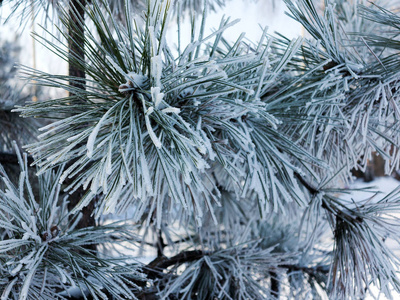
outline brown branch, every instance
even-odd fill
[[[157,235],[157,241],[156,245],[157,249],[157,257],[159,257],[163,256],[164,250],[164,248],[168,245],[166,245],[162,236],[162,230],[158,230]]]
[[[153,279],[159,277],[160,272],[161,273],[170,266],[181,265],[185,263],[192,262],[200,259],[210,253],[200,250],[195,250],[191,251],[185,251],[178,254],[170,258],[163,256],[156,258],[146,266],[144,267],[143,272],[149,277],[147,278]]]
[[[294,173],[295,177],[299,180],[304,187],[313,195],[315,195],[319,193],[320,191],[314,187],[303,178],[299,173],[295,172]]]
[[[320,193],[320,191],[304,179],[298,172],[294,172],[295,177],[299,180],[302,185],[309,191],[312,196],[315,196]],[[328,203],[324,200],[323,199],[321,206],[323,208],[329,211],[331,211],[331,210],[327,204]]]
[[[193,250],[191,251],[184,251],[170,258],[164,256],[156,258],[142,269],[143,274],[147,275],[147,279],[151,279],[162,278],[164,271],[170,267],[173,266],[177,267],[186,263],[197,261],[207,255],[211,255],[213,253],[200,250]],[[299,271],[307,274],[312,277],[317,278],[321,275],[324,276],[328,275],[329,271],[329,267],[325,266],[308,267],[304,266],[283,264],[283,265],[276,266],[280,269],[285,269],[289,272]],[[279,298],[280,283],[275,266],[269,270],[264,270],[270,274],[271,286],[271,294],[273,294],[275,298]],[[146,299],[147,292],[144,289],[138,296],[139,299]],[[139,286],[144,287],[146,286],[146,282],[134,282]],[[151,294],[153,292],[147,291]]]
[[[300,271],[304,273],[314,276],[317,274],[319,274],[328,275],[329,271],[329,267],[327,266],[322,266],[310,267],[295,265],[283,265],[279,267],[281,267],[287,269],[292,272],[295,271]]]
[[[88,0],[70,0],[69,16],[68,39],[68,43],[69,55],[68,59],[69,71],[69,76],[76,77],[68,82],[72,86],[84,90],[86,85],[85,78],[86,76],[84,68],[77,66],[74,62],[75,59],[79,59],[83,64],[85,60],[84,44],[85,24],[84,26],[85,13],[85,6]],[[71,97],[74,95],[70,93]]]
[[[74,77],[69,80],[69,85],[81,90],[86,90],[86,83],[85,79],[86,75],[84,66],[85,58],[85,7],[88,2],[87,0],[71,0],[69,1],[68,38],[68,45],[69,55],[68,59],[69,71],[69,76]],[[95,199],[82,209],[83,216],[79,222],[76,228],[83,228],[92,226],[96,226],[95,220],[93,214],[96,199]],[[85,192],[81,186],[77,191],[70,196],[70,201],[68,205],[68,209],[71,210],[77,205],[85,194]],[[88,245],[87,248],[92,250],[96,250],[96,245]],[[76,94],[70,91],[70,96],[76,96]],[[75,61],[79,61],[81,65]]]

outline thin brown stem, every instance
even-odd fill
[[[70,0],[69,15],[68,37],[69,57],[68,63],[69,65],[69,76],[75,77],[69,81],[69,85],[85,91],[86,83],[85,78],[86,76],[84,67],[83,67],[85,59],[85,50],[84,52],[85,44],[84,40],[85,30],[85,7],[87,3],[87,0]],[[83,228],[96,225],[93,214],[95,201],[93,200],[87,206],[82,209],[83,216],[79,222],[76,228]],[[82,187],[69,197],[70,201],[68,206],[70,210],[76,206],[85,194]],[[87,247],[95,251],[96,245],[91,245]],[[75,94],[70,91],[70,97],[75,96]],[[77,65],[76,61],[82,62]]]
[[[69,17],[68,38],[69,58],[68,62],[69,70],[69,75],[76,78],[69,81],[70,85],[78,88],[84,90],[86,85],[85,78],[86,75],[83,67],[75,65],[74,60],[78,59],[82,62],[86,61],[85,60],[84,43],[85,25],[84,27],[85,11],[85,6],[88,0],[70,0]],[[74,95],[70,93],[70,97]]]

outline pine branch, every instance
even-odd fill
[[[161,229],[157,231],[157,241],[156,245],[157,249],[157,257],[159,257],[163,256],[164,250],[165,247],[167,246],[164,241],[162,234],[162,230]]]
[[[133,232],[134,228],[117,223],[94,227],[87,227],[83,229],[76,229],[76,224],[81,214],[72,215],[67,209],[67,197],[60,198],[60,177],[62,173],[62,167],[55,172],[48,172],[38,177],[40,193],[37,199],[34,194],[27,168],[27,156],[19,153],[16,149],[21,171],[19,184],[15,185],[11,182],[4,169],[0,166],[0,172],[7,189],[0,189],[0,259],[2,263],[0,269],[0,289],[4,291],[2,295],[5,300],[17,295],[22,299],[36,299],[38,294],[45,299],[59,299],[58,294],[72,286],[78,287],[83,294],[88,289],[93,297],[104,297],[103,289],[114,298],[121,298],[134,299],[134,294],[137,287],[133,284],[129,287],[124,283],[129,282],[139,282],[144,279],[140,274],[138,265],[128,263],[124,260],[104,256],[99,258],[94,251],[88,250],[85,246],[99,243],[106,244],[114,240],[110,236],[119,236],[121,242],[138,241]],[[93,277],[92,281],[87,277]]]
[[[143,272],[148,275],[152,278],[157,278],[156,274],[162,273],[162,271],[172,266],[176,267],[183,264],[192,262],[198,260],[207,255],[211,255],[214,253],[210,251],[196,250],[189,251],[184,251],[170,258],[165,256],[156,258],[151,262],[143,268]],[[321,266],[311,267],[303,266],[296,264],[283,264],[278,267],[289,270],[289,272],[298,271],[314,276],[317,274],[322,274],[327,275],[329,272],[329,267],[325,266]]]
[[[143,273],[147,274],[149,279],[153,279],[159,277],[162,272],[166,269],[171,266],[175,266],[176,267],[183,264],[195,261],[200,259],[204,256],[211,253],[200,250],[193,250],[191,251],[184,251],[170,258],[163,256],[156,258],[146,266],[143,269]]]
[[[295,272],[299,271],[307,274],[314,277],[318,275],[318,274],[322,274],[327,276],[329,273],[329,266],[324,266],[308,267],[295,264],[293,265],[283,265],[280,267],[285,268],[289,271],[287,272]]]
[[[302,184],[310,193],[310,194],[314,196],[318,194],[320,191],[314,187],[308,182],[304,179],[304,177],[297,172],[294,172],[295,177],[299,180]]]

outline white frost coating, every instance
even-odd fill
[[[155,108],[151,107],[147,110],[146,108],[144,99],[142,95],[139,95],[142,101],[144,113],[145,113],[145,122],[148,133],[150,137],[154,144],[157,148],[161,148],[162,147],[162,143],[161,142],[156,135],[153,130],[150,123],[149,116],[154,110],[154,109]]]
[[[83,132],[82,132],[78,134],[68,138],[67,141],[70,142],[74,141],[78,139],[85,134],[86,134],[86,131],[85,131]]]
[[[17,195],[16,196],[14,192],[13,194],[12,187],[8,185],[10,184],[8,182],[3,180],[3,182],[7,185],[6,196],[8,197],[12,200],[17,203],[19,203],[21,199],[19,199]]]
[[[204,145],[204,141],[200,141],[201,143],[201,145],[197,147],[198,151],[203,155],[205,155],[207,152],[207,150],[205,146]]]
[[[141,88],[145,86],[145,83],[147,80],[148,79],[147,76],[133,72],[129,72],[126,76],[129,81],[128,82],[130,81],[137,85],[137,87]]]
[[[104,169],[103,170],[101,174],[101,179],[99,180],[101,184],[103,191],[101,191],[105,194],[107,194],[109,190],[108,187],[108,180],[107,182],[108,176],[106,171],[108,170]]]
[[[126,76],[126,74],[122,69],[113,59],[113,58],[108,55],[106,55],[106,58],[117,71]]]
[[[202,117],[200,115],[198,121],[196,125],[196,130],[199,131],[201,130]]]
[[[160,87],[161,89],[161,80],[162,70],[163,64],[161,55],[158,55],[151,58],[151,76],[153,80],[153,85],[154,83],[155,87]]]
[[[394,100],[392,94],[389,101],[389,102],[392,108],[397,119],[399,119],[400,117],[400,110],[398,106]]]
[[[178,120],[180,121],[182,125],[184,125],[187,129],[191,131],[192,130],[191,128],[191,124],[190,124],[184,120],[181,116],[177,115]]]
[[[97,174],[92,176],[91,176],[87,178],[83,186],[85,190],[89,184],[90,182],[91,184],[90,190],[94,193],[98,193],[97,192],[99,188],[100,183],[101,185],[99,178],[98,180]]]
[[[31,268],[30,267],[29,271],[26,276],[19,296],[19,300],[25,300],[29,297],[28,296],[29,289],[31,285],[32,279],[40,262],[41,262],[44,255],[45,254],[48,247],[47,246],[43,246],[39,249],[35,258],[35,262]]]
[[[123,187],[124,183],[119,183],[121,184],[118,184],[117,188],[113,193],[108,199],[105,199],[106,203],[106,206],[104,210],[105,213],[111,213],[109,214],[115,213],[115,209]]]
[[[206,149],[207,154],[208,152],[209,158],[212,162],[216,157],[216,155],[212,147],[211,143],[206,134],[202,129],[200,132],[201,137],[202,136],[204,142],[204,146]]]
[[[148,116],[146,116],[145,119],[147,129],[149,133],[149,135],[155,146],[160,149],[162,146],[161,142],[156,135],[153,130],[153,129],[150,124],[150,120]]]
[[[101,126],[108,116],[111,110],[111,109],[107,111],[99,121],[93,130],[88,139],[87,144],[87,154],[88,158],[91,158],[93,155],[93,151],[96,138],[101,127]]]
[[[7,286],[5,290],[3,292],[1,298],[1,300],[6,300],[10,298],[8,297],[12,289],[16,282],[17,282],[18,278],[14,278]]]
[[[190,177],[190,173],[188,169],[185,169],[183,173],[183,175],[184,183],[189,186],[190,186],[192,181]]]
[[[56,265],[54,265],[54,266],[61,277],[61,281],[63,284],[67,283],[67,280],[66,275],[64,271],[65,270],[63,270]]]
[[[154,112],[154,107],[152,106],[150,107],[149,107],[145,113],[147,116],[148,116]]]
[[[15,276],[21,269],[23,265],[22,263],[21,263],[16,266],[18,267],[16,267],[9,272],[11,276]]]
[[[55,127],[56,129],[58,125],[62,124],[67,120],[71,118],[66,118],[68,119],[64,119],[57,121],[53,122],[45,126],[38,128],[38,131],[46,131],[50,130],[51,132]]]
[[[170,106],[170,107],[165,108],[162,110],[161,111],[161,112],[166,113],[173,113],[178,115],[180,113],[180,109],[175,107]]]
[[[19,197],[20,199],[24,199],[24,180],[26,175],[27,174],[23,171],[20,172],[19,185]]]
[[[141,74],[140,74],[133,72],[125,73],[122,69],[111,57],[107,55],[106,57],[107,59],[111,64],[120,74],[124,75],[124,76],[127,81],[126,85],[130,87],[130,83],[134,83],[136,86],[140,88],[143,87],[147,79],[147,77]]]
[[[193,94],[194,93],[194,89],[191,87],[187,87],[189,88],[186,88],[181,92],[179,96],[183,98],[187,97],[188,96]]]
[[[158,86],[156,87],[151,87],[151,92],[152,100],[156,109],[158,109],[158,108],[162,101],[165,94],[160,92],[160,87]]]
[[[150,177],[149,172],[147,161],[146,162],[144,151],[142,150],[140,157],[140,161],[142,172],[142,176],[146,190],[148,193],[152,193],[152,186]]]
[[[154,26],[150,25],[148,27],[148,33],[149,33],[152,51],[151,55],[154,56],[156,56],[157,50],[157,41],[155,37],[154,31]]]
[[[346,76],[343,81],[343,85],[344,91],[348,92],[349,90],[348,82],[348,78]]]
[[[112,165],[111,161],[112,151],[112,140],[110,140],[109,145],[108,153],[106,161],[106,174],[109,175],[112,173]]]
[[[36,250],[34,250],[22,259],[20,260],[19,264],[15,268],[10,271],[10,274],[13,276],[17,275],[18,272],[22,269],[23,265],[28,265],[32,264],[32,258],[33,256],[36,252]]]
[[[151,126],[149,119],[149,118],[146,114],[145,119],[146,127],[148,131],[149,135],[152,140],[154,144],[157,148],[161,148],[162,147],[162,143],[161,142],[155,134]]]
[[[24,240],[28,240],[30,238],[34,240],[39,243],[41,243],[41,239],[26,223],[22,221],[21,224],[22,228],[26,231],[23,236],[22,239]]]
[[[379,86],[377,87],[374,100],[376,101],[380,100],[380,97],[381,91],[383,87],[383,86],[382,82],[379,82]],[[384,98],[383,96],[382,98]]]
[[[199,171],[204,171],[204,170],[209,168],[210,167],[207,162],[203,159],[199,158],[201,159],[199,159],[196,161],[197,165],[197,169],[201,170]]]
[[[31,262],[31,260],[33,256],[36,252],[36,250],[32,250],[29,254],[20,261],[21,264],[30,264]]]

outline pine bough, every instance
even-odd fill
[[[149,0],[143,17],[134,17],[129,5],[116,18],[105,0],[98,0],[85,7],[86,21],[80,20],[85,29],[84,39],[86,60],[41,37],[36,38],[62,58],[85,70],[87,76],[84,90],[67,83],[81,78],[49,74],[25,68],[23,73],[40,84],[70,91],[71,96],[32,104],[16,109],[25,117],[51,118],[55,121],[41,129],[40,141],[26,148],[36,158],[39,180],[50,183],[40,185],[42,196],[35,201],[26,178],[26,166],[21,157],[22,174],[18,189],[5,178],[7,187],[1,194],[2,239],[0,249],[3,295],[27,300],[42,291],[49,298],[64,297],[63,290],[76,285],[96,298],[140,297],[152,294],[161,299],[264,299],[282,296],[298,299],[319,298],[329,295],[334,299],[360,299],[374,284],[390,299],[392,291],[400,292],[397,270],[400,262],[384,242],[388,239],[398,240],[399,188],[381,200],[368,199],[357,203],[344,200],[342,195],[350,190],[339,188],[349,180],[351,168],[364,168],[373,150],[385,157],[387,173],[399,168],[399,65],[397,36],[400,22],[397,16],[378,6],[365,7],[346,1],[328,1],[322,15],[310,0],[286,1],[292,17],[303,25],[311,38],[290,41],[282,36],[269,37],[264,29],[257,44],[246,42],[243,34],[233,44],[223,38],[224,31],[236,23],[224,18],[213,34],[205,35],[205,12],[198,30],[193,27],[190,44],[182,45],[178,23],[178,49],[169,48],[166,38],[172,1]],[[142,241],[142,247],[154,232],[157,258],[140,269],[126,261],[118,265],[112,258],[102,259],[82,246],[93,243],[113,242],[111,237],[118,233],[117,240]],[[99,221],[104,214],[131,212],[130,227],[104,226],[74,230],[71,220],[78,218],[80,210],[95,199],[96,203],[94,214]],[[73,211],[65,212],[65,201],[58,200],[61,184],[69,181],[64,191],[71,193],[82,187],[87,192]],[[60,8],[61,20],[64,27],[72,26],[68,20],[68,12]],[[67,31],[61,30],[58,34],[69,41]]]

